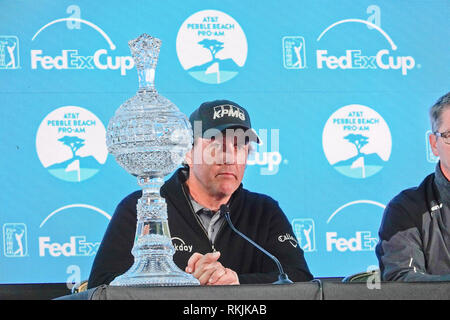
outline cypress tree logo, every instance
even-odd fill
[[[184,21],[180,28],[177,36],[176,45],[177,54],[182,67],[193,77],[202,82],[213,84],[219,84],[228,81],[236,76],[245,63],[247,56],[247,42],[245,34],[239,24],[230,16],[220,11],[214,10],[203,10],[192,15]]]
[[[363,179],[372,176],[381,170],[389,159],[391,151],[392,143],[390,131],[388,126],[382,117],[374,110],[366,106],[354,104],[343,107],[337,110],[328,120],[323,131],[322,142],[325,155],[329,163],[339,172],[349,177]]]
[[[36,138],[36,149],[40,160],[43,166],[54,176],[65,181],[78,182],[88,179],[93,176],[99,171],[101,166],[106,162],[107,155],[106,140],[106,131],[104,126],[100,120],[92,113],[84,108],[73,106],[66,106],[57,109],[48,114],[41,123],[38,130]]]

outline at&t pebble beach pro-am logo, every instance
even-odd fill
[[[17,69],[20,67],[19,62],[19,39],[15,36],[0,36],[0,69]]]
[[[191,76],[200,81],[211,84],[217,84],[225,82],[235,77],[239,72],[245,63],[247,56],[247,42],[245,34],[239,24],[230,16],[223,12],[215,10],[204,10],[196,13],[187,18],[180,27],[177,37],[176,44],[177,55],[182,66]]]
[[[341,108],[334,112],[325,125],[322,137],[322,142],[325,155],[329,163],[339,172],[349,177],[356,178],[366,178],[375,174],[381,170],[390,157],[392,144],[391,134],[388,126],[382,117],[374,110],[366,106],[353,104]]]
[[[37,153],[42,164],[51,174],[60,179],[72,182],[80,182],[89,178],[96,174],[107,159],[106,134],[105,128],[101,121],[91,112],[83,108],[75,106],[65,106],[57,109],[51,112],[44,118],[39,127],[36,138],[36,147]]]
[[[34,45],[37,40],[43,37],[42,34],[46,32],[53,32],[51,36],[53,41],[56,25],[64,25],[69,22],[86,25],[91,29],[96,31],[107,42],[110,51],[104,48],[98,49],[93,52],[88,52],[82,53],[76,48],[69,48],[61,49],[59,54],[50,53],[51,48],[35,48],[30,51],[31,59],[31,68],[36,69],[53,70],[51,69],[62,70],[75,70],[73,69],[84,70],[96,69],[103,70],[119,70],[122,76],[126,75],[126,72],[134,67],[134,61],[131,56],[112,56],[110,52],[116,50],[116,46],[109,37],[100,27],[89,21],[79,18],[69,17],[54,20],[41,27],[34,35],[32,39]],[[54,41],[50,42],[53,47]],[[75,32],[73,31],[63,31],[66,32]]]

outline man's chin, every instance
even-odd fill
[[[238,186],[235,182],[233,183],[223,183],[218,186],[217,191],[224,196],[229,196],[235,192]]]

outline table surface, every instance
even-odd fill
[[[316,282],[298,283],[283,285],[263,284],[231,286],[165,287],[138,288],[134,287],[121,287],[104,285],[76,294],[60,297],[61,300],[161,300],[247,300],[450,300],[450,282],[405,283],[393,282],[382,282],[377,284],[357,283],[327,282],[314,281]]]

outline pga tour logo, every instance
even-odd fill
[[[54,69],[59,70],[91,70],[95,69],[102,70],[119,70],[122,76],[126,75],[127,71],[134,67],[134,59],[130,56],[112,56],[107,49],[102,48],[97,50],[92,54],[85,55],[80,53],[77,49],[62,49],[59,55],[47,55],[43,49],[33,49],[30,51],[31,61],[31,68],[34,70],[39,69],[50,70]],[[116,47],[107,34],[99,27],[92,22],[77,18],[64,18],[53,20],[42,27],[32,36],[32,41],[36,41],[38,37],[42,38],[42,32],[54,25],[71,22],[79,23],[87,26],[93,29],[103,37],[107,43],[111,51],[116,50]]]
[[[315,227],[314,219],[309,218],[305,218],[303,219],[294,219],[292,222],[292,227],[301,248],[305,252],[311,252],[316,251]]]
[[[4,253],[5,257],[24,257],[28,255],[27,226],[23,223],[5,223],[3,226],[3,235]]]
[[[236,76],[244,65],[247,57],[247,40],[245,34],[237,21],[227,14],[217,10],[203,10],[193,14],[184,21],[178,32],[176,42],[176,49],[179,61],[183,68],[194,78],[202,82],[210,84],[219,84],[230,80]]]
[[[0,69],[17,69],[20,67],[19,54],[19,39],[15,36],[6,36],[2,35],[4,36],[0,36]]]
[[[283,54],[283,61],[285,69],[301,69],[306,68],[305,41],[304,38],[300,36],[286,36],[282,38]]]
[[[367,21],[358,19],[346,19],[334,23],[326,28],[318,37],[317,42],[321,41],[329,31],[343,24],[353,23],[364,24],[380,33],[386,40],[390,47],[379,50],[373,55],[365,55],[361,49],[347,49],[341,50],[333,54],[329,49],[320,49],[316,50],[316,69],[340,69],[344,70],[357,69],[371,69],[394,70],[400,70],[402,75],[406,76],[416,65],[415,59],[411,56],[403,56],[393,54],[398,50],[397,46],[386,32],[377,25]],[[305,44],[304,38],[300,36],[288,36],[282,38],[283,48],[283,64],[286,69],[302,69],[306,67]]]

